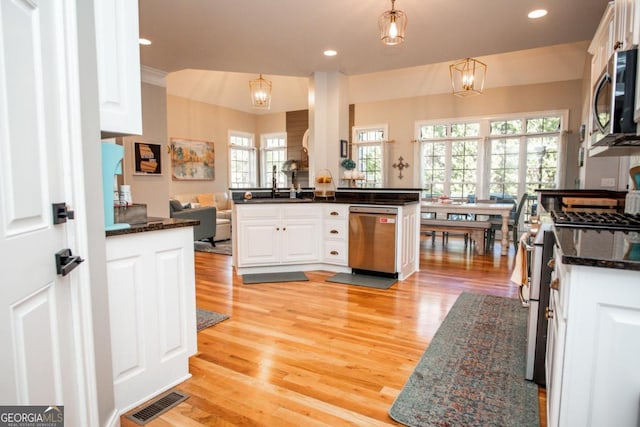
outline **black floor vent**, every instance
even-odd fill
[[[183,401],[190,397],[182,392],[173,391],[151,402],[136,412],[126,416],[129,419],[139,425],[144,425],[164,413],[176,406]]]

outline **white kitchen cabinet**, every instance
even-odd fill
[[[636,29],[636,14],[637,0],[615,0],[614,7],[614,26],[615,30],[614,34],[613,47],[614,50],[627,50],[632,48],[638,42],[634,40],[637,38]]]
[[[614,51],[614,46],[616,35],[614,9],[614,3],[609,3],[602,18],[590,45],[587,51],[592,55],[591,64],[591,89],[595,85],[602,72],[605,68]]]
[[[284,204],[268,204],[245,206],[237,206],[238,250],[238,258],[237,263],[239,267],[317,262],[320,260],[320,206],[315,204],[306,204],[286,203]]]
[[[348,238],[349,204],[329,204],[322,206],[323,216],[323,258],[324,262],[337,265],[348,266]]]
[[[116,409],[122,413],[189,378],[189,357],[197,352],[193,233],[192,227],[152,231],[106,237],[107,270],[114,390]]]
[[[547,341],[547,413],[549,426],[639,426],[640,380],[640,370],[636,367],[640,349],[640,271],[561,264],[562,253],[557,253],[556,260],[557,291],[552,289],[550,297],[550,320]]]
[[[96,49],[98,74],[101,130],[106,134],[123,134],[127,135],[142,134],[141,88],[140,69],[138,17],[138,0],[96,0],[94,4],[95,10],[96,32]]]

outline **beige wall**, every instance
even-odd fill
[[[387,139],[396,141],[386,146],[389,150],[387,158],[392,165],[401,156],[410,164],[409,168],[403,170],[403,179],[398,179],[398,169],[388,168],[387,185],[391,187],[416,187],[420,184],[415,175],[417,163],[414,157],[415,145],[411,142],[415,137],[415,122],[425,120],[488,116],[493,115],[551,110],[569,110],[569,130],[567,150],[566,178],[563,184],[564,188],[575,188],[574,182],[578,175],[577,166],[578,134],[582,115],[582,80],[569,81],[541,84],[505,87],[487,90],[481,95],[469,98],[461,98],[448,94],[415,97],[377,102],[355,104],[355,126],[388,124],[389,135]]]
[[[170,160],[167,150],[167,112],[166,91],[164,87],[143,83],[141,87],[142,93],[142,101],[143,135],[139,136],[131,136],[123,138],[125,150],[124,165],[124,183],[131,185],[132,198],[133,202],[147,204],[147,215],[154,217],[169,217],[168,201],[169,187],[171,176]],[[134,161],[133,142],[146,142],[162,145],[161,154],[161,161],[162,175],[158,176],[144,175],[134,175]]]
[[[256,134],[257,126],[256,115],[242,112],[170,95],[167,98],[167,124],[169,138],[188,138],[215,142],[215,178],[211,181],[170,181],[169,194],[198,193],[224,191],[228,189],[228,132],[232,130]]]

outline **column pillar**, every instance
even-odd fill
[[[309,92],[309,150],[310,186],[314,185],[316,173],[323,169],[328,169],[334,178],[336,187],[340,184],[340,140],[349,140],[349,120],[348,81],[347,76],[338,72],[316,72],[310,77]]]

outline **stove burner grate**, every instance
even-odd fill
[[[552,216],[556,227],[581,228],[606,230],[617,231],[615,230],[626,231],[631,231],[640,232],[640,214],[622,213],[600,213],[578,212],[562,212],[552,211]]]

